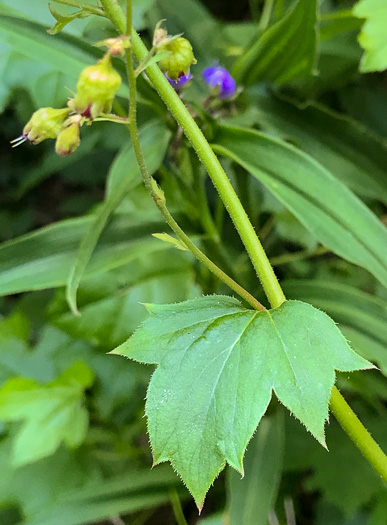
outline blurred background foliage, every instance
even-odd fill
[[[102,122],[82,130],[82,146],[70,157],[58,158],[50,141],[12,150],[8,143],[18,136],[33,112],[41,106],[62,107],[74,89],[79,72],[103,53],[92,44],[115,34],[109,21],[93,16],[70,23],[61,34],[52,37],[45,31],[55,23],[45,0],[0,0],[0,297],[0,523],[5,525],[152,524],[182,523],[181,506],[189,524],[386,525],[386,489],[333,419],[327,429],[328,454],[301,425],[272,403],[248,449],[244,481],[233,472],[222,473],[209,493],[201,518],[176,474],[168,464],[153,469],[144,415],[144,401],[151,368],[105,354],[130,336],[147,315],[141,302],[172,303],[203,294],[231,293],[189,255],[151,236],[167,230],[142,185],[126,127]],[[134,0],[134,24],[149,45],[155,23],[164,18],[170,34],[181,33],[192,42],[198,64],[191,69],[195,79],[183,95],[208,138],[220,148],[227,146],[227,129],[218,125],[247,127],[262,132],[240,162],[226,152],[222,160],[284,286],[287,297],[308,301],[333,317],[357,351],[377,364],[379,370],[339,375],[337,383],[375,437],[386,447],[387,383],[387,297],[379,269],[367,264],[367,253],[352,257],[350,242],[329,231],[329,218],[339,224],[345,214],[351,222],[352,203],[339,201],[332,180],[350,189],[382,221],[386,222],[387,108],[386,48],[375,58],[376,48],[367,49],[368,37],[387,25],[386,8],[368,18],[366,2],[337,1],[245,0]],[[188,144],[146,79],[139,79],[139,127],[147,165],[165,191],[171,211],[211,258],[263,302],[262,291],[225,210]],[[322,193],[307,200],[327,215],[315,216],[300,199],[291,203],[278,189],[265,159],[265,139],[283,161],[276,169],[291,183],[297,165],[286,154],[288,144],[306,155],[297,195],[310,192],[311,179],[321,183]],[[216,61],[232,71],[241,89],[235,101],[208,104],[208,93],[200,72]],[[69,311],[64,288],[82,242],[86,243],[98,223],[103,230],[84,272],[78,293],[79,317]],[[127,88],[124,82],[113,110],[120,115],[125,111]],[[75,11],[60,4],[55,8],[64,15]],[[118,59],[116,65],[124,77],[124,64]],[[368,237],[365,225],[359,241]]]

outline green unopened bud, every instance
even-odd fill
[[[189,74],[191,64],[196,64],[197,62],[193,54],[192,46],[188,40],[182,37],[167,42],[161,46],[163,50],[170,51],[170,54],[165,58],[159,62],[159,66],[171,80],[178,80],[181,76]]]
[[[38,144],[48,138],[56,138],[60,132],[69,113],[69,109],[56,109],[49,107],[38,109],[34,114],[24,128],[22,137],[29,140],[32,144]]]
[[[61,156],[65,156],[69,155],[75,151],[79,147],[80,143],[80,130],[79,123],[75,122],[64,128],[62,130],[59,134],[56,141],[56,150],[57,154]]]
[[[108,53],[98,64],[85,68],[80,75],[77,85],[77,94],[75,98],[69,105],[72,110],[85,117],[93,119],[97,117],[102,113],[110,113],[114,98],[121,84],[121,77],[115,70],[112,65],[110,56]]]

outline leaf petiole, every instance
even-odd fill
[[[98,7],[83,3],[76,0],[51,0],[53,1],[60,4],[66,5],[71,7],[75,7],[89,12],[98,16],[102,16],[105,17],[105,16],[103,8]]]

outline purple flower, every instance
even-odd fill
[[[207,84],[212,88],[219,86],[219,93],[218,97],[222,99],[232,98],[236,88],[236,83],[230,74],[226,69],[219,66],[212,66],[205,69],[202,74]]]
[[[173,88],[177,91],[181,89],[188,81],[192,79],[192,76],[190,72],[188,72],[188,75],[182,74],[177,80],[173,80],[168,77],[164,72],[164,74],[166,78]]]

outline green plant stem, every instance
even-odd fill
[[[333,413],[343,429],[354,443],[366,459],[372,466],[376,472],[378,472],[385,482],[387,482],[387,457],[362,424],[340,393],[338,389],[334,386],[331,393],[330,406]]]
[[[95,122],[100,121],[106,121],[113,122],[115,123],[128,125],[129,120],[125,117],[121,117],[117,115],[109,114],[101,114],[100,116],[94,119]]]
[[[203,253],[189,238],[175,221],[167,208],[165,201],[157,191],[147,169],[140,144],[137,123],[136,92],[136,79],[133,67],[133,61],[132,50],[131,48],[126,51],[127,67],[127,71],[129,83],[129,129],[138,165],[142,175],[145,186],[148,191],[161,212],[167,223],[191,253],[213,273],[233,290],[250,304],[255,310],[265,310],[265,307],[259,302],[248,292],[224,272]],[[132,16],[131,0],[127,0],[127,29],[131,30]]]
[[[177,121],[184,131],[210,176],[228,211],[233,221],[270,302],[273,307],[279,307],[286,299],[263,248],[247,215],[219,161],[201,131],[183,103],[156,64],[152,64],[146,70],[147,75]],[[124,34],[127,28],[125,16],[119,5],[112,0],[101,0],[106,14],[116,27],[120,34]],[[142,61],[149,52],[137,34],[133,29],[132,34],[132,48],[138,60]]]
[[[276,308],[286,300],[283,292],[260,242],[232,186],[219,162],[207,141],[184,105],[167,81],[157,65],[153,64],[146,69],[147,74],[169,109],[186,134],[212,179],[234,223],[258,274],[271,305]],[[332,387],[331,408],[334,415],[353,441],[373,467],[387,482],[387,458],[339,393],[337,389]],[[113,0],[100,0],[108,17],[116,27],[119,33],[123,34],[127,27],[124,13],[118,4]],[[132,34],[132,48],[139,61],[143,60],[147,54],[147,50],[137,33],[133,29]],[[137,148],[140,154],[139,160],[147,173],[141,154],[135,120],[129,124],[133,129],[135,140],[137,136]],[[135,95],[135,79],[132,68],[130,75],[131,93]],[[132,0],[127,0],[130,5]],[[136,109],[134,105],[134,115]]]
[[[86,10],[98,16],[105,16],[105,15],[102,8],[97,7],[74,0],[53,0],[54,2],[73,7]]]
[[[274,266],[278,266],[305,259],[315,257],[326,254],[326,253],[330,253],[330,250],[324,246],[320,246],[313,252],[306,250],[299,251],[292,253],[287,253],[274,257],[270,258],[270,263]]]
[[[178,525],[188,525],[188,524],[185,518],[179,497],[177,492],[176,489],[172,489],[169,494],[172,507],[176,521]]]

